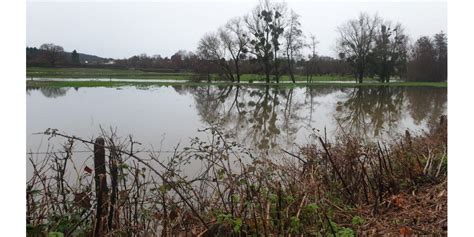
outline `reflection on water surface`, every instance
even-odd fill
[[[206,136],[197,130],[207,127],[212,123],[219,123],[224,131],[238,142],[256,150],[266,152],[282,148],[292,150],[295,144],[303,145],[309,141],[310,134],[316,133],[332,138],[337,135],[347,133],[358,135],[367,139],[390,138],[402,133],[407,129],[418,131],[429,128],[443,114],[447,113],[447,88],[380,87],[341,88],[333,87],[284,88],[262,87],[240,87],[236,86],[220,87],[191,87],[182,85],[144,88],[127,87],[119,88],[27,88],[27,151],[45,150],[46,142],[44,137],[32,133],[44,131],[48,128],[56,128],[66,133],[87,138],[92,138],[98,136],[100,128],[116,128],[119,135],[125,136],[131,134],[146,147],[155,150],[172,150],[179,143],[184,146],[189,142],[189,138]]]

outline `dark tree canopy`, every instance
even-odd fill
[[[439,81],[446,81],[447,79],[448,54],[447,43],[447,36],[444,32],[440,32],[434,36],[435,49],[437,54],[437,67],[438,71],[437,74],[438,76],[436,80]]]
[[[408,38],[404,33],[403,27],[399,24],[392,26],[390,22],[382,24],[378,30],[375,40],[375,45],[373,51],[369,54],[371,71],[376,75],[381,82],[389,82],[390,78],[395,75],[401,78],[406,74],[406,70],[405,66],[407,61],[407,46]]]
[[[408,80],[413,81],[447,81],[447,36],[442,32],[435,35],[433,39],[427,36],[420,37],[413,46],[411,52],[411,59],[408,65]]]
[[[268,84],[270,81],[270,75],[273,71],[277,83],[279,79],[279,64],[278,53],[280,49],[280,44],[279,40],[284,31],[284,18],[286,11],[286,5],[282,3],[276,3],[268,1],[262,1],[245,19],[251,38],[250,43],[252,46],[250,51],[257,59],[264,71],[265,75],[265,79]]]
[[[45,44],[41,45],[39,49],[43,51],[44,55],[44,56],[48,62],[49,62],[52,67],[56,66],[57,62],[62,59],[63,59],[64,54],[63,56],[64,51],[63,47],[50,43]]]
[[[79,55],[76,50],[73,50],[72,54],[71,52],[71,58],[72,64],[80,64],[80,59]]]

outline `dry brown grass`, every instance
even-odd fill
[[[158,154],[139,156],[133,151],[131,139],[120,141],[114,134],[104,135],[109,158],[118,169],[118,176],[123,178],[115,184],[109,181],[115,176],[109,172],[114,166],[107,167],[108,183],[115,192],[110,196],[114,214],[107,218],[109,224],[102,234],[106,236],[226,236],[262,235],[267,236],[319,236],[334,235],[339,236],[408,235],[446,235],[447,132],[446,118],[442,117],[439,125],[424,134],[413,136],[408,132],[403,138],[391,144],[377,143],[364,143],[355,137],[345,136],[331,143],[318,138],[315,143],[302,147],[299,154],[286,153],[280,157],[258,156],[232,141],[214,125],[206,130],[211,136],[210,143],[194,139],[191,146],[164,159]],[[97,200],[91,174],[94,170],[83,167],[74,170],[77,179],[73,184],[62,178],[66,166],[82,167],[75,164],[71,150],[65,145],[66,156],[61,157],[50,155],[41,160],[30,159],[35,168],[35,173],[27,184],[27,220],[30,236],[39,235],[54,231],[62,232],[69,236],[87,236],[94,232]],[[197,164],[201,167],[199,173],[192,177],[186,176],[185,168]],[[66,137],[70,142],[93,143],[85,140],[53,132],[48,135]]]

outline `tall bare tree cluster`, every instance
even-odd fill
[[[274,74],[274,78],[278,83],[280,74],[279,70],[280,62],[278,55],[281,50],[281,45],[280,38],[285,30],[286,24],[286,20],[287,4],[272,2],[269,0],[264,1],[261,1],[259,5],[253,9],[251,13],[245,16],[245,21],[251,38],[250,42],[252,46],[250,52],[252,54],[257,58],[257,60],[264,70],[266,82],[270,82],[270,75]]]
[[[284,33],[285,43],[285,54],[287,61],[288,66],[288,70],[291,80],[295,83],[294,69],[295,65],[295,61],[296,61],[302,58],[302,50],[305,46],[304,37],[301,27],[300,16],[292,10],[291,11],[289,16],[288,25],[288,30]]]
[[[364,77],[374,77],[382,82],[389,82],[392,77],[404,80],[423,81],[443,81],[447,80],[447,38],[444,33],[436,34],[433,40],[428,37],[420,37],[413,46],[409,46],[409,37],[405,32],[405,28],[399,23],[394,24],[390,21],[384,20],[377,15],[371,16],[365,13],[361,13],[357,19],[350,20],[338,28],[339,35],[338,42],[338,50],[340,57],[350,63],[354,73],[359,83],[363,82]]]
[[[199,42],[198,47],[197,54],[210,63],[214,63],[220,66],[225,73],[225,76],[232,81],[240,82],[240,60],[245,58],[248,48],[249,40],[246,31],[244,27],[242,18],[237,17],[228,21],[224,26],[220,27],[216,33],[208,33],[203,36]],[[237,75],[234,77],[234,72]]]
[[[371,16],[365,13],[361,13],[357,19],[353,19],[338,27],[337,30],[339,34],[339,38],[337,42],[337,47],[340,57],[348,61],[354,69],[355,74],[359,83],[362,83],[369,69],[369,55],[374,48],[378,25],[380,24],[381,20],[377,15]]]
[[[248,54],[248,49],[249,41],[244,27],[242,17],[235,17],[227,22],[224,26],[219,29],[219,34],[220,38],[224,45],[224,48],[228,51],[232,61],[233,61],[236,75],[237,79],[237,82],[240,82],[240,74],[241,76],[240,67],[240,60],[245,58],[247,52]]]
[[[294,82],[294,69],[296,61],[300,58],[302,49],[305,45],[299,17],[294,11],[288,9],[287,5],[282,2],[273,2],[269,0],[262,0],[250,13],[242,17],[237,17],[230,20],[223,26],[218,29],[217,36],[210,38],[209,33],[204,35],[201,39],[198,46],[198,55],[202,55],[204,59],[219,65],[222,70],[226,72],[226,77],[232,81],[240,81],[241,72],[240,67],[240,60],[245,59],[253,59],[259,65],[267,83],[271,81],[279,82],[280,76],[282,73],[282,62],[286,62],[287,70]],[[220,54],[209,59],[208,52],[220,52]]]
[[[337,28],[338,36],[336,43],[336,50],[340,59],[334,59],[317,55],[316,48],[319,42],[313,33],[307,41],[301,27],[300,16],[283,2],[274,2],[270,0],[261,0],[259,4],[249,13],[243,17],[233,19],[218,30],[218,37],[210,38],[206,35],[201,39],[198,49],[199,55],[205,55],[206,51],[223,52],[210,60],[220,66],[230,80],[235,81],[235,74],[239,83],[242,72],[240,60],[245,58],[246,62],[255,63],[259,66],[258,73],[262,73],[267,83],[273,81],[278,83],[282,74],[287,73],[290,79],[296,83],[295,74],[306,74],[307,81],[311,83],[313,75],[343,75],[352,74],[358,83],[363,83],[364,78],[372,78],[388,84],[391,79],[425,81],[445,81],[447,77],[447,38],[445,33],[436,34],[433,39],[426,37],[419,38],[413,46],[409,46],[409,38],[403,25],[380,17],[376,14],[360,13],[358,17],[349,20]],[[305,58],[302,53],[305,48],[309,48],[312,53]],[[211,47],[218,47],[211,50],[206,48]]]

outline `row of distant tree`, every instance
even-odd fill
[[[26,53],[27,65],[51,66],[54,67],[60,65],[76,64],[80,64],[79,57],[77,51],[73,51],[74,58],[70,58],[66,57],[63,47],[61,46],[49,43],[50,44],[42,44],[39,48],[33,47],[26,47]]]
[[[62,47],[52,44],[43,44],[40,48],[30,47],[26,47],[27,55],[27,66],[33,66],[56,67],[74,67],[78,66],[83,67],[87,66],[92,67],[104,67],[136,69],[147,71],[176,72],[192,72],[204,74],[208,73],[213,74],[219,74],[225,79],[225,75],[219,66],[201,58],[195,53],[190,51],[180,50],[170,57],[163,57],[159,55],[150,56],[146,54],[142,54],[125,59],[107,59],[96,57],[89,60],[84,60],[84,55],[79,53],[75,50],[70,53],[62,51]],[[296,70],[298,74],[302,74],[312,72],[312,75],[349,75],[351,69],[347,63],[341,60],[323,56],[316,55],[313,59],[315,63],[313,68],[308,67],[308,61],[303,58],[296,62],[297,68]],[[256,59],[250,56],[246,58],[242,58],[239,63],[241,74],[259,74],[261,70]],[[287,70],[283,67],[281,67],[284,73]]]
[[[362,12],[358,18],[349,20],[337,28],[338,35],[337,44],[338,59],[333,59],[326,57],[319,57],[316,53],[317,40],[312,33],[308,38],[303,34],[299,15],[287,7],[285,3],[266,0],[259,3],[251,12],[242,17],[237,17],[230,20],[215,32],[205,34],[200,40],[197,53],[199,57],[219,67],[229,80],[235,80],[239,81],[241,72],[240,67],[242,59],[249,58],[254,58],[267,82],[273,80],[278,82],[281,75],[288,74],[294,82],[296,73],[303,73],[307,75],[320,74],[353,74],[358,82],[362,83],[364,78],[372,77],[386,83],[393,78],[416,81],[447,81],[447,35],[442,32],[432,37],[421,37],[413,45],[409,45],[409,37],[405,32],[405,28],[399,23],[395,24],[376,15],[372,16]],[[313,52],[305,58],[302,52],[306,47]],[[300,72],[297,68],[305,68]]]
[[[447,35],[442,32],[441,33],[435,34],[433,38],[427,37],[425,36],[418,39],[411,49],[410,60],[407,65],[407,79],[414,81],[447,81],[448,70],[447,66],[448,64]]]
[[[88,64],[97,66],[105,63],[111,60],[92,55],[78,53],[75,49],[71,52],[65,52],[62,46],[57,45],[50,43],[41,45],[39,48],[33,47],[26,47],[26,54],[27,66],[36,66],[53,67],[62,66],[60,67],[69,66],[67,67],[75,66],[79,66]]]
[[[214,32],[207,33],[200,39],[196,52],[180,50],[170,57],[150,56],[144,54],[125,59],[115,59],[112,64],[104,64],[108,60],[96,61],[95,66],[139,69],[144,70],[182,72],[192,72],[205,75],[218,74],[223,80],[240,81],[241,74],[260,74],[267,81],[279,82],[281,75],[288,75],[295,82],[295,75],[305,75],[308,80],[315,75],[352,75],[361,84],[364,78],[370,77],[386,82],[395,79],[415,81],[447,81],[447,35],[442,32],[431,37],[425,36],[421,37],[411,44],[404,27],[399,23],[395,24],[376,15],[360,14],[358,18],[349,20],[337,28],[338,35],[336,48],[339,58],[334,58],[318,55],[316,51],[318,42],[313,33],[306,37],[301,30],[300,16],[288,7],[285,3],[262,0],[248,15],[233,18]],[[81,66],[85,62],[75,50],[71,53],[65,53],[62,47],[52,44],[44,44],[39,49],[27,48],[27,65],[66,66]],[[309,49],[310,55],[303,54],[304,49]]]

